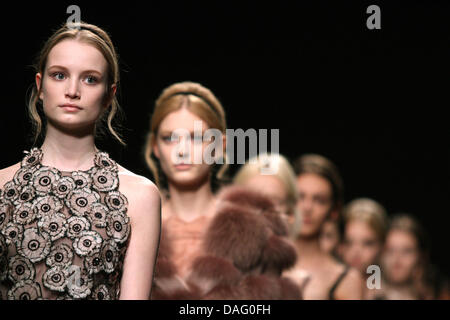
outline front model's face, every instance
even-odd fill
[[[43,102],[43,109],[48,121],[49,125],[65,129],[80,129],[93,128],[96,121],[107,106],[105,95],[107,91],[107,61],[99,50],[92,45],[71,39],[66,39],[55,45],[49,53],[43,75],[39,73],[36,76],[36,83],[38,87],[43,86],[39,97]]]
[[[331,211],[332,205],[332,188],[330,183],[324,178],[316,174],[310,173],[305,173],[297,176],[297,185],[299,193],[299,198],[297,203],[297,207],[300,211],[301,223],[300,237],[309,237],[318,236],[325,220]]]
[[[153,151],[155,155],[159,159],[162,169],[170,184],[179,188],[194,188],[204,183],[208,182],[210,177],[211,165],[205,161],[203,156],[205,149],[211,142],[202,140],[205,130],[209,128],[208,124],[195,114],[189,111],[186,107],[182,108],[167,115],[160,124],[156,137],[156,142],[153,146]],[[194,130],[194,123],[201,124],[202,131],[197,134]],[[172,141],[172,133],[174,138]]]
[[[263,194],[268,196],[274,202],[276,206],[276,210],[280,213],[281,218],[287,223],[293,223],[293,213],[288,203],[289,196],[285,186],[279,178],[274,175],[268,175],[256,174],[251,177],[245,180],[242,184],[259,192]]]
[[[368,266],[377,263],[378,258],[382,248],[382,244],[378,238],[376,233],[365,221],[351,220],[346,224],[342,249],[342,257],[344,262],[358,270],[363,274],[366,274]]]
[[[326,252],[331,254],[332,253],[336,250],[339,244],[340,239],[338,227],[337,223],[333,220],[327,219],[323,225],[321,230],[320,237],[319,242],[320,240],[320,247],[322,251]]]
[[[399,230],[393,230],[388,233],[386,240],[385,247],[382,256],[382,270],[389,282],[396,284],[402,284],[411,280],[418,269],[419,261],[419,253],[416,240],[410,233]]]

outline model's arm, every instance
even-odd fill
[[[144,300],[150,299],[154,268],[159,244],[161,225],[161,210],[160,195],[156,186],[145,178],[145,182],[141,181],[128,189],[127,195],[129,203],[128,208],[128,212],[131,222],[131,230],[129,243],[124,262],[120,296],[121,300]]]

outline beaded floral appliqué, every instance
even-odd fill
[[[0,191],[0,290],[1,299],[42,299],[48,296],[57,299],[113,299],[118,298],[120,276],[130,232],[130,220],[127,214],[128,200],[119,190],[118,165],[104,152],[97,152],[94,159],[94,167],[85,171],[63,172],[41,164],[43,154],[39,148],[32,148],[21,161],[21,166],[11,181],[7,182]]]

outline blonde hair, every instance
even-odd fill
[[[388,220],[387,213],[384,207],[380,204],[374,200],[367,198],[360,198],[352,201],[345,206],[343,213],[343,221],[344,225],[346,225],[353,220],[362,221],[368,224],[375,232],[380,242],[383,243],[385,239],[387,231],[388,224]]]
[[[159,127],[164,118],[171,113],[180,109],[186,104],[190,111],[206,122],[210,128],[218,129],[222,134],[226,135],[226,121],[225,112],[221,104],[212,91],[198,83],[186,81],[184,82],[176,83],[164,89],[156,101],[153,113],[150,122],[150,129],[147,135],[144,154],[146,163],[153,175],[155,182],[159,188],[166,188],[162,179],[164,176],[160,167],[158,159],[153,154],[153,147],[156,142],[156,138]],[[228,166],[226,159],[226,154],[224,153],[225,161],[218,171],[213,173],[213,178],[223,179]]]
[[[81,22],[75,24],[71,23],[67,23],[54,32],[52,36],[46,41],[37,58],[34,67],[36,73],[41,73],[42,79],[40,87],[34,85],[28,103],[28,113],[32,125],[33,139],[33,144],[36,144],[43,131],[45,124],[38,109],[38,104],[41,105],[40,95],[44,84],[43,79],[49,53],[54,46],[60,42],[67,39],[71,39],[87,43],[93,46],[101,52],[106,60],[108,65],[107,80],[107,91],[105,95],[105,103],[108,97],[112,97],[111,104],[111,108],[109,108],[109,112],[104,112],[97,122],[95,128],[95,135],[103,134],[103,127],[99,124],[105,122],[108,129],[115,139],[119,141],[122,145],[126,145],[114,127],[112,123],[116,116],[122,112],[119,104],[115,95],[112,98],[113,93],[111,87],[114,83],[118,87],[119,79],[119,73],[118,56],[109,35],[102,29],[94,25]]]
[[[287,192],[289,209],[293,209],[295,207],[298,197],[295,174],[293,169],[287,159],[283,155],[279,154],[262,153],[249,159],[239,170],[233,178],[233,182],[237,184],[242,184],[250,178],[261,173],[263,169],[269,167],[277,172],[273,176],[277,177],[283,184]]]
[[[405,213],[397,213],[391,217],[388,228],[388,232],[395,230],[398,230],[409,233],[416,239],[418,248],[421,254],[428,254],[429,248],[429,240],[427,234],[424,229],[421,225],[412,215]]]
[[[299,216],[296,205],[298,198],[298,193],[295,172],[287,159],[281,154],[262,153],[250,158],[239,170],[235,175],[233,179],[233,183],[238,184],[242,184],[252,177],[260,174],[266,168],[276,171],[273,175],[281,181],[287,192],[287,203],[289,210],[293,215],[295,219],[293,225],[288,227],[291,235],[292,235],[299,230],[301,221],[298,217]]]

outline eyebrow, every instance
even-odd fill
[[[83,73],[96,73],[100,76],[102,76],[102,73],[100,71],[93,69],[87,69],[89,70],[84,70]],[[56,68],[58,69],[62,69],[67,71],[68,69],[66,67],[58,65],[51,65],[53,66],[49,66],[48,69]]]

